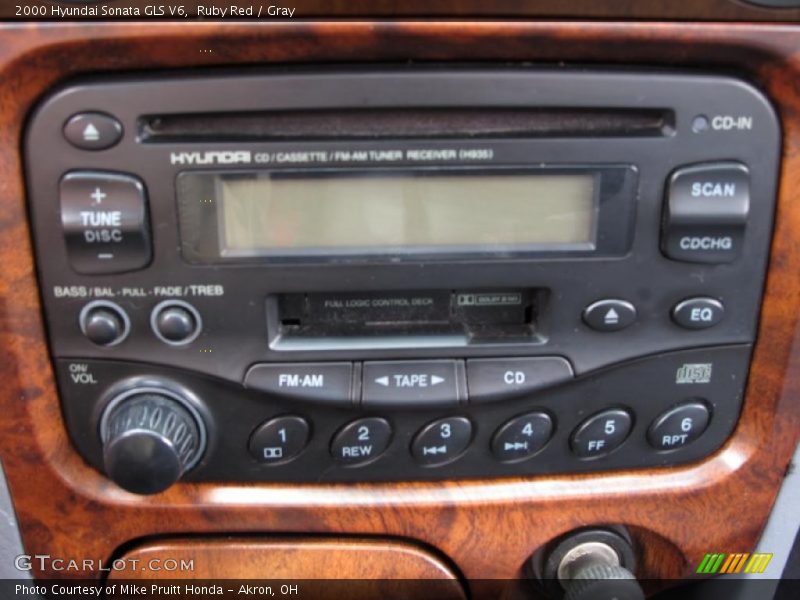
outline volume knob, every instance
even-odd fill
[[[123,489],[140,494],[153,494],[163,491],[179,480],[199,459],[205,448],[205,430],[202,422],[185,404],[169,394],[155,391],[133,392],[111,401],[101,421],[101,436],[103,443],[103,457],[106,474]]]

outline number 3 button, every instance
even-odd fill
[[[389,445],[392,435],[391,425],[384,419],[375,417],[359,419],[348,424],[338,431],[331,444],[331,454],[336,460],[349,465],[358,465],[367,463],[375,459],[385,451]]]
[[[411,452],[418,464],[425,466],[438,466],[451,462],[460,456],[466,449],[471,441],[472,427],[470,421],[463,417],[449,417],[429,423],[418,432],[411,446]]]

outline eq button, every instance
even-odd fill
[[[673,307],[671,314],[673,321],[678,325],[687,329],[704,329],[712,327],[720,322],[724,315],[724,307],[722,303],[714,298],[702,297],[697,297],[684,300]]]
[[[381,406],[434,405],[457,404],[466,398],[466,391],[463,362],[454,360],[421,360],[410,361],[365,362],[363,366],[362,385],[362,403],[366,406]]]

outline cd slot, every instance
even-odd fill
[[[387,292],[301,293],[275,295],[269,298],[267,305],[270,346],[273,350],[333,350],[379,348],[431,347],[458,347],[477,344],[504,343],[541,343],[545,341],[541,325],[541,313],[548,293],[541,289],[482,289],[478,290],[436,290]]]
[[[288,110],[235,113],[174,114],[143,116],[139,121],[139,140],[144,143],[224,142],[270,140],[274,141],[404,139],[446,139],[568,137],[664,137],[674,134],[674,111],[663,109],[614,108],[525,108],[503,107],[481,108],[410,108]]]

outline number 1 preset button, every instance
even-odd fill
[[[310,425],[304,418],[293,415],[286,415],[271,419],[261,425],[255,430],[250,439],[249,446],[250,453],[258,460],[264,463],[272,464],[281,463],[289,460],[301,453],[308,443],[310,432]]]
[[[331,443],[330,451],[333,458],[340,462],[351,466],[365,464],[377,458],[386,451],[391,441],[392,435],[391,425],[385,419],[376,417],[369,417],[353,421],[341,428],[335,435]]]

